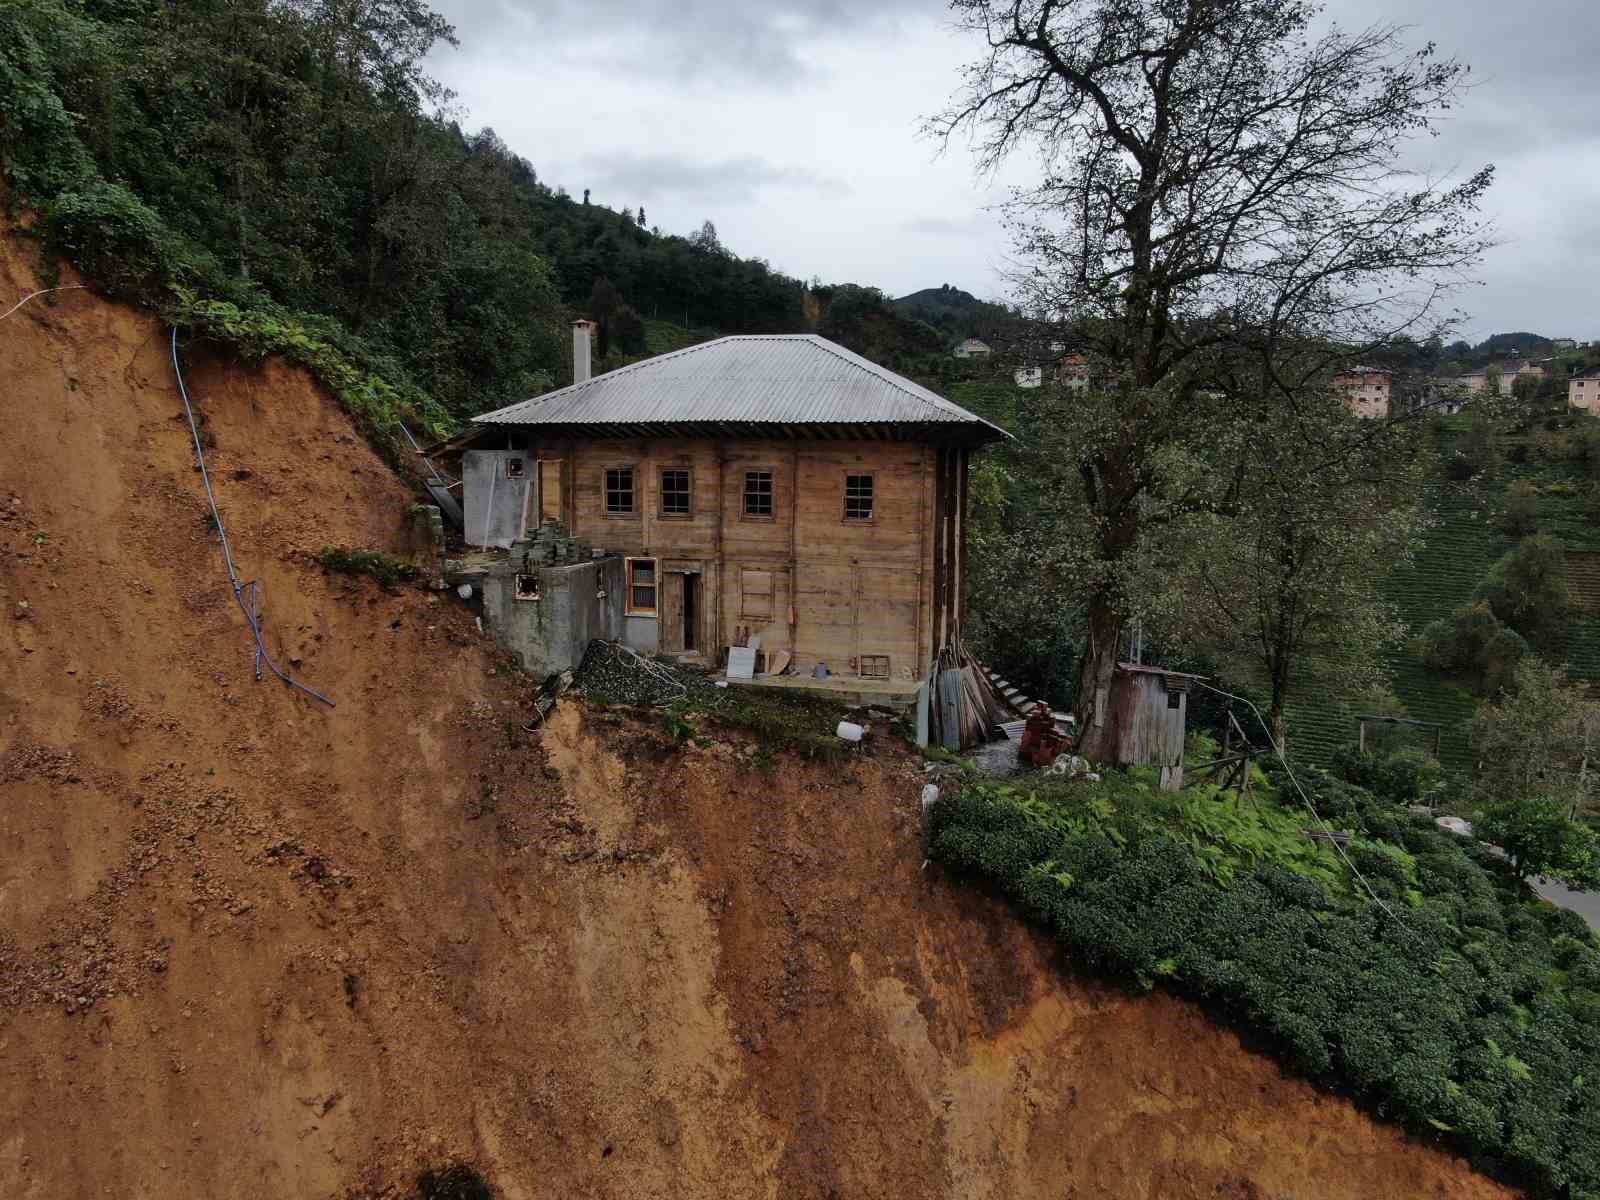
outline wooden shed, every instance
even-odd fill
[[[1187,697],[1192,685],[1205,677],[1134,663],[1122,663],[1116,667],[1107,712],[1113,727],[1111,741],[1117,766],[1159,766],[1162,790],[1179,791],[1183,782],[1183,757],[1186,734]]]

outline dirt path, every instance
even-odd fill
[[[191,373],[240,567],[262,578],[272,648],[339,703],[331,712],[249,675],[249,641],[228,594],[157,325],[77,291],[0,324],[0,372],[9,402],[0,454],[0,1079],[0,1183],[18,1200],[403,1196],[421,1167],[457,1158],[475,1163],[503,1197],[711,1197],[1504,1196],[1461,1164],[1290,1080],[1184,1005],[1069,985],[1038,941],[992,902],[919,871],[916,763],[887,750],[832,768],[785,761],[769,777],[739,744],[681,749],[651,727],[563,705],[539,745],[520,733],[524,697],[460,607],[422,593],[323,575],[306,557],[324,544],[393,549],[406,493],[304,374],[275,364],[252,371],[194,354]],[[38,286],[26,248],[0,238],[0,297]]]

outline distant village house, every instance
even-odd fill
[[[1600,413],[1600,366],[1574,375],[1569,381],[1568,401],[1571,407],[1594,413]]]
[[[1348,369],[1333,377],[1332,386],[1343,395],[1346,407],[1358,417],[1380,419],[1388,417],[1391,410],[1392,374],[1380,368],[1357,366]]]
[[[1460,376],[1458,382],[1471,394],[1482,394],[1489,390],[1491,379],[1498,379],[1497,390],[1500,396],[1512,396],[1517,379],[1522,378],[1542,379],[1546,373],[1543,367],[1529,360],[1503,364],[1492,364]]]
[[[1057,362],[1057,380],[1070,391],[1083,391],[1088,389],[1090,382],[1090,366],[1087,358],[1081,354],[1074,353],[1063,355]]]
[[[954,357],[961,359],[989,357],[992,353],[992,348],[984,341],[975,337],[969,337],[957,344],[951,352]]]

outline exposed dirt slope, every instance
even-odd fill
[[[225,512],[243,570],[262,577],[273,646],[339,703],[331,712],[251,675],[247,634],[228,593],[172,382],[163,331],[147,318],[77,291],[0,323],[0,377],[7,402],[0,455],[0,1080],[0,1190],[9,1198],[399,1196],[423,1166],[458,1158],[476,1164],[503,1197],[711,1197],[1502,1196],[1457,1162],[1283,1076],[1184,1005],[1068,984],[1041,943],[995,904],[918,870],[916,762],[885,748],[838,769],[783,761],[769,778],[733,743],[683,751],[638,724],[564,705],[539,744],[521,734],[522,683],[494,672],[493,652],[454,602],[321,574],[304,556],[324,544],[392,547],[406,494],[301,372],[191,359]],[[26,249],[0,240],[0,295],[15,297],[36,284]]]

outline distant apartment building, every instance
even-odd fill
[[[1391,373],[1380,368],[1358,366],[1347,369],[1332,379],[1332,387],[1343,395],[1346,406],[1358,417],[1379,419],[1388,417],[1391,410],[1392,388],[1393,381]]]
[[[1600,413],[1600,366],[1573,375],[1569,382],[1568,400],[1571,407],[1594,413]]]
[[[1459,383],[1472,394],[1481,394],[1489,390],[1489,379],[1498,377],[1498,395],[1511,396],[1518,378],[1542,379],[1546,373],[1544,368],[1535,362],[1525,361],[1500,364],[1492,364],[1459,377]]]
[[[951,352],[954,357],[963,359],[972,358],[986,358],[992,354],[992,348],[984,341],[975,337],[969,337],[956,345]]]

